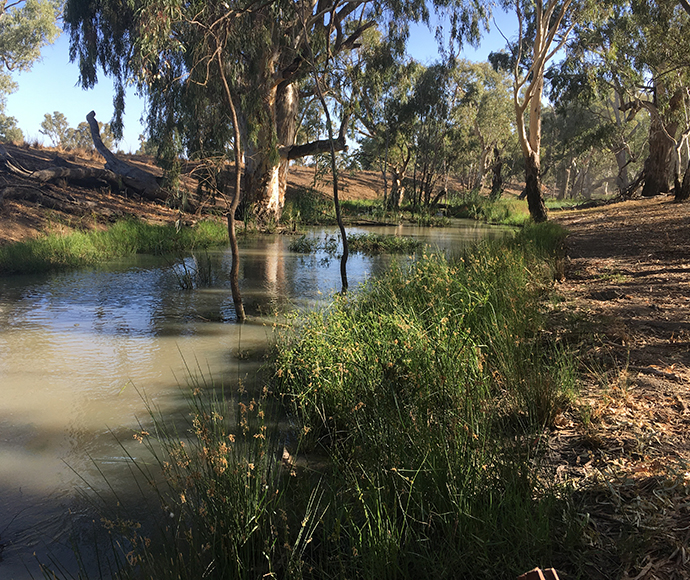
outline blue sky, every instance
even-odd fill
[[[16,117],[27,141],[39,140],[49,144],[47,139],[39,133],[40,125],[46,113],[51,114],[56,111],[63,113],[72,127],[76,127],[91,110],[95,110],[97,121],[109,122],[113,114],[113,88],[111,79],[101,75],[98,83],[94,89],[84,90],[78,87],[78,66],[69,62],[69,40],[63,33],[56,42],[42,51],[42,60],[34,65],[31,71],[16,74],[14,78],[20,88],[7,99],[6,114]],[[138,147],[138,137],[143,131],[141,120],[145,103],[130,90],[126,103],[124,137],[117,147],[126,152],[135,151]],[[438,59],[437,45],[433,32],[422,26],[413,26],[408,51],[414,58],[425,64],[430,64]],[[492,31],[482,39],[481,48],[466,47],[461,56],[472,61],[484,61],[490,52],[501,49],[506,43],[493,24]],[[502,13],[497,16],[498,27],[507,35],[515,28],[514,15]]]

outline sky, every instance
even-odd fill
[[[7,97],[6,114],[16,118],[27,142],[39,141],[49,145],[49,140],[39,132],[44,115],[59,111],[65,115],[71,128],[86,120],[86,115],[93,109],[96,114],[96,119],[104,123],[109,122],[113,114],[113,87],[111,79],[101,74],[98,83],[93,89],[85,90],[78,86],[79,69],[76,63],[69,63],[69,38],[63,33],[55,43],[43,49],[41,61],[35,64],[30,71],[15,74],[14,79],[19,86],[18,90]],[[118,149],[127,152],[135,152],[139,145],[138,136],[144,132],[142,120],[146,103],[135,94],[133,88],[128,91],[124,121],[124,138],[118,145]],[[484,37],[479,48],[465,47],[461,56],[471,61],[485,61],[491,51],[499,50],[505,46],[505,41],[498,31],[497,26],[509,37],[507,31],[515,29],[514,15],[501,13],[496,16],[491,32]],[[413,25],[408,48],[409,55],[424,64],[431,64],[439,59],[437,43],[433,32],[424,26]]]

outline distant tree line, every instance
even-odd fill
[[[451,183],[499,196],[505,177],[520,172],[532,216],[538,221],[546,218],[544,195],[589,197],[593,192],[652,195],[674,191],[678,201],[690,197],[688,93],[690,89],[690,4],[682,0],[505,0],[498,6],[514,13],[518,31],[506,31],[506,47],[489,58],[490,63],[466,63],[457,58],[462,42],[477,43],[490,21],[492,5],[483,2],[407,0],[293,3],[276,0],[257,4],[252,0],[209,0],[205,2],[138,0],[124,4],[114,0],[66,0],[63,15],[83,87],[93,87],[101,70],[115,79],[115,115],[110,125],[113,138],[121,136],[125,85],[133,82],[149,103],[145,144],[171,169],[181,154],[191,159],[237,161],[242,180],[243,208],[266,220],[280,218],[290,162],[326,154],[332,146],[342,154],[354,138],[361,144],[361,163],[384,171],[386,204],[393,207],[405,199],[414,204],[432,205],[449,194]],[[19,0],[0,8],[0,139],[20,138],[15,119],[5,114],[2,97],[14,88],[10,73],[32,66],[42,46],[56,38],[59,5],[48,0]],[[427,22],[433,9],[447,25],[442,61],[425,67],[404,57],[410,22]],[[86,146],[85,126],[64,130],[54,114],[43,129],[62,146]]]

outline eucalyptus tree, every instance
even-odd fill
[[[58,146],[66,141],[69,127],[68,121],[64,114],[56,110],[52,115],[46,113],[40,127],[39,132],[49,138],[54,146]]]
[[[40,58],[40,51],[46,45],[54,42],[60,32],[57,23],[60,2],[53,0],[1,0],[0,5],[0,93],[6,94],[16,89],[16,84],[12,79],[12,72],[29,70],[34,63]]]
[[[64,127],[64,132],[61,136],[60,145],[66,148],[85,151],[91,151],[95,149],[94,143],[90,127],[86,121],[81,121],[76,128],[68,127]],[[98,122],[98,126],[101,139],[106,148],[111,149],[115,146],[118,140],[115,136],[109,123]]]
[[[681,155],[689,134],[687,92],[690,87],[690,47],[686,44],[690,29],[690,17],[685,9],[674,0],[643,0],[617,3],[613,6],[608,18],[597,26],[576,31],[576,41],[569,48],[570,83],[578,90],[586,92],[599,89],[603,85],[619,102],[617,108],[627,121],[638,119],[645,113],[649,127],[647,141],[648,150],[641,173],[628,187],[626,194],[642,185],[642,196],[652,196],[669,191],[672,178],[676,180],[676,195],[683,197],[679,177],[682,168]],[[619,162],[623,162],[627,152],[621,150]]]
[[[505,68],[513,73],[513,101],[515,113],[517,134],[525,162],[525,186],[524,195],[527,199],[532,220],[539,222],[548,219],[543,197],[541,178],[542,105],[546,67],[564,46],[574,27],[580,22],[588,22],[595,18],[597,7],[594,0],[515,0],[505,1],[504,8],[515,11],[518,27],[517,39],[508,43],[509,52],[493,53],[489,58],[495,68]]]
[[[14,72],[28,70],[40,57],[41,48],[55,41],[59,33],[57,22],[59,10],[59,2],[55,0],[1,0],[0,5],[0,139],[11,141],[19,140],[22,134],[16,125],[16,118],[5,115],[6,96],[16,90],[16,84],[11,77]]]
[[[290,2],[286,0],[135,0],[125,3],[114,0],[66,0],[65,23],[71,37],[71,57],[79,62],[83,87],[95,85],[99,68],[116,79],[114,130],[121,131],[125,86],[132,79],[149,98],[149,130],[162,149],[174,149],[180,143],[190,155],[203,147],[217,148],[228,147],[237,127],[242,151],[236,151],[235,158],[244,159],[244,189],[247,201],[255,205],[260,217],[278,219],[282,209],[290,160],[329,151],[328,138],[297,145],[295,141],[300,99],[306,97],[300,90],[308,87],[311,73],[307,47],[312,48],[317,65],[327,72],[339,56],[356,48],[365,32],[378,25],[396,39],[405,39],[409,20],[426,20],[429,12],[423,0],[350,1],[332,0]],[[474,6],[457,4],[453,9],[463,16],[463,31],[471,29],[481,15]],[[345,149],[345,124],[341,124],[335,148]],[[341,121],[350,119],[344,107]]]
[[[414,111],[414,176],[415,189],[413,201],[415,205],[433,206],[445,191],[434,194],[438,181],[451,173],[454,163],[458,158],[458,151],[462,127],[457,118],[457,111],[461,95],[460,88],[452,66],[446,63],[438,63],[425,68],[417,79],[409,105]]]
[[[676,200],[687,199],[689,192],[680,182],[682,147],[687,146],[690,128],[688,91],[690,87],[690,47],[686,44],[690,30],[690,17],[683,7],[675,2],[666,0],[631,3],[628,18],[637,31],[634,43],[626,38],[615,37],[620,49],[637,68],[632,71],[623,62],[618,78],[633,77],[623,86],[627,93],[628,101],[624,107],[630,118],[644,110],[649,114],[649,152],[645,161],[641,178],[643,182],[642,196],[653,196],[670,190],[670,180],[674,178]],[[685,170],[687,179],[688,156],[686,152]]]
[[[357,123],[357,133],[361,139],[363,153],[379,163],[384,182],[384,204],[391,209],[397,208],[404,194],[404,182],[407,169],[412,158],[412,145],[413,109],[409,103],[414,82],[423,67],[419,63],[404,56],[399,45],[381,38],[379,31],[370,31],[364,38],[363,46],[358,50],[349,67],[353,90],[353,110]],[[388,180],[389,170],[391,174],[391,186],[389,195]]]
[[[554,103],[559,135],[556,139],[557,157],[565,167],[566,178],[561,182],[565,190],[573,181],[570,177],[579,158],[593,148],[603,151],[615,161],[611,179],[620,195],[626,197],[639,181],[631,178],[632,172],[638,170],[644,157],[649,129],[649,119],[641,115],[630,116],[625,114],[626,104],[618,89],[591,66],[591,59],[586,59],[576,52],[546,72],[550,87],[549,98]]]
[[[511,96],[511,81],[504,71],[496,71],[487,63],[472,63],[465,61],[458,61],[455,66],[455,75],[461,92],[457,117],[460,124],[464,125],[468,132],[476,141],[476,150],[471,154],[478,157],[472,187],[478,190],[482,188],[491,169],[498,170],[501,165],[500,160],[502,151],[515,137],[515,124]],[[500,195],[500,175],[492,186],[493,197]]]
[[[23,133],[18,126],[16,117],[6,115],[4,111],[5,103],[5,99],[0,97],[0,141],[16,143],[22,142],[24,138]]]

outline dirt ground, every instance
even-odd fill
[[[113,194],[106,183],[99,187],[68,184],[59,181],[37,185],[35,181],[0,170],[0,245],[35,237],[50,232],[62,232],[77,228],[84,229],[99,228],[127,216],[139,217],[154,223],[173,223],[182,216],[177,210],[164,205],[146,201],[137,195]],[[5,145],[14,160],[27,169],[34,171],[51,167],[64,165],[103,168],[104,161],[97,153],[89,154],[62,151],[46,148],[30,148]],[[339,184],[342,200],[376,199],[383,190],[383,181],[379,172],[366,171],[355,174],[342,173]],[[328,178],[320,178],[315,182],[314,169],[295,165],[289,172],[288,188],[312,187],[329,196],[333,185]],[[8,195],[3,201],[3,191],[7,188],[24,188],[28,191],[39,189],[43,197],[43,201],[11,199]],[[123,157],[127,162],[157,175],[163,174],[150,157],[128,155]],[[183,176],[183,186],[193,191],[198,184],[191,165]],[[182,217],[187,224],[196,221],[193,216],[186,215]],[[46,208],[53,202],[57,202],[58,208]]]
[[[676,580],[690,577],[690,204],[674,204],[670,197],[617,203],[580,211],[552,212],[550,218],[569,229],[563,278],[555,284],[556,298],[549,304],[551,325],[548,332],[578,352],[582,392],[576,403],[556,417],[556,427],[546,433],[548,475],[575,488],[575,509],[582,520],[587,544],[582,551],[582,566],[591,579]],[[44,196],[74,205],[75,212],[47,209],[39,203],[12,199],[0,200],[0,244],[26,239],[51,231],[101,227],[123,216],[138,216],[153,222],[172,223],[181,216],[177,210],[110,192],[109,188],[77,187],[58,183],[41,186]],[[84,157],[47,150],[12,149],[11,154],[25,165],[38,169],[54,164],[56,156],[65,156],[67,162],[103,167],[98,156]],[[375,199],[384,188],[379,173],[342,175],[343,199]],[[313,185],[313,168],[291,168],[290,187]],[[0,171],[0,195],[6,187],[26,185],[15,177]],[[129,159],[152,170],[149,159]],[[327,193],[331,184],[322,181],[318,187]]]
[[[690,578],[690,316],[690,205],[663,198],[622,202],[594,209],[553,213],[550,217],[568,229],[565,275],[555,289],[561,301],[552,307],[553,332],[579,349],[583,391],[577,404],[557,417],[557,427],[549,436],[550,461],[557,479],[574,485],[582,518],[586,520],[590,554],[596,555],[587,567],[590,578],[604,578],[631,578],[638,580]]]

